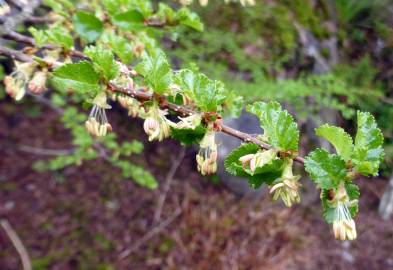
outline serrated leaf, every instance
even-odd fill
[[[143,28],[144,17],[142,13],[136,10],[129,10],[129,11],[122,13],[120,13],[112,17],[112,23],[116,26],[123,29],[124,30],[130,30],[128,31],[139,30],[142,26]]]
[[[343,128],[327,125],[329,124],[326,124],[316,129],[316,135],[324,138],[328,141],[335,147],[337,154],[338,154],[346,161],[348,161],[351,157],[353,150],[353,142],[351,136],[342,129]]]
[[[298,152],[299,131],[297,125],[294,121],[292,116],[285,110],[282,110],[280,103],[274,102],[267,103],[261,102],[256,102],[253,104],[247,106],[247,110],[251,113],[257,115],[260,121],[261,126],[264,131],[264,135],[267,135],[268,141],[270,145],[277,149],[281,151],[291,151]]]
[[[190,145],[198,143],[203,137],[204,136],[206,132],[206,128],[201,125],[200,125],[193,129],[185,129],[171,128],[171,137],[176,140],[180,141],[182,144],[187,146]]]
[[[47,36],[49,42],[59,46],[67,50],[68,50],[72,49],[74,45],[74,41],[72,37],[65,28],[61,27],[56,27],[44,31]]]
[[[39,30],[33,27],[29,27],[29,31],[32,35],[34,39],[36,46],[40,48],[41,47],[42,47],[48,43],[48,38],[44,30]]]
[[[111,34],[107,34],[103,35],[101,40],[105,43],[109,44],[108,45],[124,64],[126,64],[130,63],[133,57],[133,47],[129,41],[123,37],[120,36],[113,33],[109,33]]]
[[[337,188],[340,182],[346,179],[347,171],[345,161],[339,156],[335,154],[331,154],[323,149],[317,149],[308,155],[305,160],[305,169],[309,174],[312,180],[317,184],[319,188],[324,189],[330,189]]]
[[[75,32],[83,39],[89,43],[93,42],[99,38],[103,31],[103,24],[94,14],[81,11],[79,11],[74,15],[72,20]]]
[[[114,61],[114,56],[112,52],[111,51],[106,49],[101,46],[88,46],[84,51],[85,54],[93,60],[95,70],[103,75],[104,78],[108,81],[114,78],[118,75],[119,71],[119,67],[115,60]]]
[[[183,9],[178,10],[176,14],[174,19],[180,23],[181,24],[192,28],[198,31],[203,31],[204,27],[199,17],[196,13],[190,11],[190,10],[186,8],[181,8]]]
[[[187,69],[183,69],[177,74],[176,78],[176,82],[180,87],[183,92],[184,92],[194,101],[198,108],[205,112],[215,112],[221,109],[220,105],[223,103],[226,97],[225,92],[224,85],[219,81],[214,80],[210,80],[206,75],[193,71]]]
[[[57,89],[65,91],[69,91],[70,90],[81,93],[86,93],[92,91],[97,91],[99,88],[98,81],[99,83],[99,75],[95,71],[91,63],[86,61],[82,61],[74,64],[67,64],[56,69],[53,73],[52,83]]]
[[[151,55],[145,54],[143,57],[143,61],[136,66],[135,69],[137,72],[144,76],[146,83],[151,87],[153,91],[159,94],[165,93],[169,88],[172,82],[172,72],[169,64],[165,55],[161,50],[158,50]]]
[[[377,175],[380,163],[384,156],[384,152],[382,147],[383,143],[383,136],[381,130],[377,126],[376,122],[374,118],[370,113],[366,112],[357,112],[357,122],[358,128],[357,133],[355,139],[355,144],[353,156],[353,162],[355,166],[356,171],[364,175]]]

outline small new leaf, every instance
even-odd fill
[[[377,126],[376,122],[373,116],[366,112],[357,112],[357,122],[358,128],[357,133],[355,139],[355,144],[354,151],[352,159],[355,166],[356,171],[364,175],[377,175],[380,163],[384,156],[384,152],[382,147],[383,143],[383,136],[381,130]]]
[[[175,15],[175,16],[174,20],[179,22],[181,24],[189,27],[194,29],[198,31],[203,31],[204,27],[202,22],[200,20],[199,16],[195,13],[186,8],[181,8]]]
[[[153,91],[159,94],[163,94],[168,90],[170,85],[172,82],[172,73],[171,68],[164,53],[160,49],[152,53],[152,55],[144,54],[142,62],[138,64],[134,69],[143,76],[144,76],[146,83],[151,87]]]
[[[194,129],[188,128],[190,129],[185,129],[171,128],[171,137],[176,140],[179,140],[182,144],[187,146],[198,143],[204,136],[206,132],[206,128],[201,125],[199,125]]]
[[[267,103],[261,102],[256,102],[253,104],[247,106],[247,110],[252,113],[258,116],[260,121],[261,126],[264,131],[264,135],[267,135],[267,140],[271,146],[281,151],[291,151],[298,152],[299,131],[295,122],[293,118],[286,110],[282,110],[280,103],[274,102]]]
[[[74,15],[72,20],[75,32],[84,40],[90,43],[93,42],[99,38],[103,31],[103,23],[93,14],[81,11],[79,11]]]
[[[82,61],[74,64],[67,64],[56,69],[53,73],[52,84],[58,89],[63,91],[67,91],[71,90],[80,93],[87,93],[91,91],[99,91],[99,75],[95,71],[91,63],[86,61]]]
[[[116,15],[112,17],[112,21],[114,25],[125,30],[131,31],[135,30],[139,30],[143,26],[144,18],[143,14],[136,10],[129,10],[129,11],[122,13]]]
[[[108,81],[114,78],[118,75],[119,71],[119,67],[115,60],[114,61],[114,56],[112,52],[111,51],[106,49],[101,46],[88,46],[84,51],[85,54],[92,59],[95,68],[97,72],[98,72]]]
[[[329,124],[326,124],[316,129],[316,135],[324,138],[328,141],[335,147],[337,154],[338,154],[346,161],[350,160],[353,150],[353,142],[351,136],[342,129],[343,128],[327,125]]]
[[[346,167],[345,161],[338,155],[330,153],[323,149],[317,149],[308,155],[305,160],[305,170],[309,173],[312,180],[316,183],[319,188],[324,189],[330,189],[337,188],[340,182],[346,179],[347,172]]]

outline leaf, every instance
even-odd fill
[[[109,33],[111,34],[104,35],[102,38],[103,42],[108,44],[115,54],[119,57],[122,62],[126,64],[130,63],[133,57],[133,48],[131,44],[128,40],[123,37],[120,36],[113,33]]]
[[[81,11],[79,11],[74,15],[72,20],[75,32],[83,39],[89,43],[93,42],[99,38],[103,31],[103,23],[93,14]]]
[[[84,51],[85,54],[92,59],[95,68],[97,72],[101,73],[106,80],[108,81],[114,78],[118,75],[119,71],[119,67],[115,60],[114,61],[114,56],[112,52],[111,51],[106,49],[101,46],[88,46]]]
[[[92,91],[98,91],[99,87],[98,83],[99,81],[99,75],[95,71],[91,63],[86,61],[82,61],[74,64],[67,64],[56,69],[53,73],[52,83],[57,89],[65,91],[69,91],[70,90],[81,93],[86,93]]]
[[[251,143],[245,143],[243,144],[242,144],[237,148],[233,150],[232,151],[226,158],[224,162],[225,170],[229,173],[235,176],[246,177],[248,177],[248,175],[241,166],[239,159],[241,157],[248,154],[255,154],[259,149],[260,151],[260,147],[255,144]]]
[[[33,27],[29,27],[29,31],[32,35],[34,39],[36,44],[38,48],[42,47],[48,43],[48,38],[44,30],[39,30]]]
[[[345,181],[347,173],[345,161],[339,156],[335,154],[329,154],[326,150],[322,149],[317,149],[308,155],[305,160],[305,170],[309,173],[312,180],[317,184],[319,188],[324,189],[330,189],[337,188],[340,182]]]
[[[261,102],[256,102],[253,104],[247,106],[247,111],[256,115],[259,117],[260,123],[264,131],[264,135],[267,135],[267,141],[275,148],[281,151],[291,151],[298,152],[299,131],[297,125],[294,121],[292,116],[285,110],[282,110],[280,103],[274,102],[267,103]]]
[[[353,162],[355,166],[356,171],[364,175],[377,175],[380,163],[384,156],[384,152],[382,147],[384,139],[381,130],[377,126],[376,122],[374,118],[370,113],[357,111],[357,120],[358,130],[355,139],[355,144],[353,156]]]
[[[155,93],[161,94],[165,93],[169,88],[169,87],[172,82],[172,73],[171,68],[164,53],[160,50],[158,50],[152,55],[144,54],[143,61],[136,66],[135,69],[137,72],[144,76],[146,83],[152,88]]]
[[[51,29],[45,30],[45,32],[48,38],[49,42],[60,46],[67,50],[68,50],[72,49],[74,45],[74,41],[72,37],[65,28],[61,27],[56,27]]]
[[[118,160],[113,162],[113,166],[114,165],[122,170],[122,173],[123,177],[128,178],[132,178],[135,182],[141,186],[146,187],[150,189],[154,189],[158,187],[158,184],[156,180],[152,174],[141,167],[135,165],[126,160]]]
[[[350,160],[353,150],[353,142],[351,136],[342,129],[343,128],[327,125],[329,124],[326,124],[316,129],[316,135],[324,138],[328,141],[335,147],[337,154],[338,154],[346,161]]]
[[[185,129],[171,128],[171,137],[176,140],[179,140],[182,144],[187,146],[198,143],[203,137],[204,136],[206,132],[206,128],[201,125],[200,125],[193,129]]]
[[[112,17],[112,21],[114,25],[124,30],[128,30],[130,31],[134,30],[138,30],[142,27],[143,27],[144,18],[143,14],[136,10],[129,10],[129,11],[122,13],[120,13]]]
[[[198,31],[203,31],[204,27],[199,17],[196,13],[190,11],[189,9],[185,8],[180,8],[182,9],[178,10],[176,14],[174,19],[180,23],[181,24],[189,27],[194,29]]]
[[[176,78],[176,82],[185,93],[194,101],[198,108],[205,112],[215,112],[221,109],[220,105],[224,102],[226,98],[224,86],[220,81],[211,80],[204,74],[193,71],[187,69],[183,69],[177,74]]]

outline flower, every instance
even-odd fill
[[[87,130],[91,135],[99,137],[105,136],[108,132],[112,131],[112,128],[108,121],[106,116],[105,109],[110,109],[111,107],[107,104],[107,100],[105,92],[103,92],[94,97],[93,104],[94,104],[87,121],[85,122],[85,126]]]
[[[35,63],[29,63],[31,62],[27,63],[16,63],[16,65],[15,69],[10,75],[6,76],[5,75],[4,81],[5,89],[8,95],[9,95],[17,101],[22,99],[25,94],[25,89],[26,85],[30,78],[33,72],[36,65]]]
[[[284,203],[287,207],[291,207],[293,203],[300,203],[300,196],[299,189],[301,185],[298,181],[300,178],[300,176],[294,176],[292,171],[293,159],[288,159],[283,171],[281,177],[274,181],[274,185],[270,187],[270,193],[274,193],[273,200],[278,200],[276,199],[281,198]]]
[[[37,71],[33,76],[33,77],[29,83],[28,86],[29,91],[35,94],[40,94],[46,89],[47,71]]]
[[[121,95],[120,94],[117,98],[117,100],[122,107],[128,110],[128,115],[133,117],[137,117],[140,111],[140,103],[135,99],[127,96]]]
[[[277,154],[277,150],[272,149],[264,151],[260,151],[254,154],[248,154],[243,156],[239,158],[239,160],[242,164],[244,170],[246,170],[249,174],[253,175],[254,174],[256,169],[262,167],[276,158]]]
[[[183,117],[179,117],[180,120],[174,127],[181,129],[194,129],[201,124],[201,122],[202,118],[200,114],[196,113],[187,117],[181,118]]]
[[[146,133],[149,137],[149,141],[156,140],[161,141],[166,138],[170,136],[170,124],[169,126],[170,121],[164,116],[168,113],[167,112],[159,109],[157,105],[153,105],[149,110],[147,114],[147,116],[144,123],[144,129]]]
[[[201,141],[200,145],[200,149],[197,155],[196,154],[197,167],[198,171],[203,175],[209,175],[215,173],[217,170],[217,145],[215,141],[215,132],[209,129]]]
[[[348,208],[356,204],[357,204],[357,200],[350,201],[346,190],[344,184],[341,184],[338,188],[335,194],[333,199],[328,203],[335,208],[334,212],[333,231],[335,238],[342,241],[347,240],[353,240],[357,238],[356,225]]]

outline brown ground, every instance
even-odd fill
[[[65,149],[70,147],[70,137],[58,122],[54,113],[44,107],[40,117],[27,117],[24,112],[28,105],[14,105],[8,100],[0,102],[0,217],[8,219],[28,250],[36,269],[393,269],[393,221],[382,221],[377,214],[378,203],[386,181],[379,179],[358,179],[362,194],[360,214],[357,219],[359,239],[350,243],[341,243],[334,240],[329,227],[323,222],[318,201],[308,207],[301,205],[288,209],[279,204],[272,204],[268,198],[256,201],[238,198],[220,185],[214,185],[196,173],[193,160],[194,154],[190,148],[175,176],[164,207],[161,223],[173,218],[172,222],[161,230],[154,229],[153,216],[162,186],[153,192],[139,187],[132,182],[123,180],[117,170],[102,160],[87,162],[78,167],[70,167],[60,172],[37,173],[30,168],[34,161],[45,157],[20,151],[17,145],[27,145],[44,148]],[[178,144],[171,141],[167,144],[148,144],[144,157],[153,169],[153,173],[162,183],[171,166],[170,160],[176,157],[180,151]],[[5,232],[0,228],[0,270],[21,269],[19,257]],[[129,133],[129,127],[119,126],[116,121],[114,128],[120,132]],[[121,259],[119,254],[128,249],[134,249],[127,257]],[[147,233],[154,235],[147,240],[141,241]],[[113,111],[109,118],[119,118]],[[140,137],[140,133],[128,136]]]

